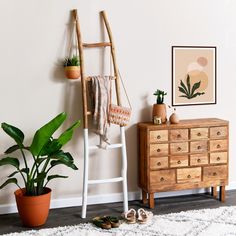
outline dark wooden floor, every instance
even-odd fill
[[[153,214],[164,214],[196,209],[211,208],[216,208],[222,206],[227,206],[236,205],[236,190],[231,191],[227,191],[226,195],[226,199],[225,203],[220,202],[214,199],[208,194],[201,194],[181,196],[175,197],[156,199],[155,203],[156,205],[154,210],[153,208]],[[81,207],[72,207],[68,208],[54,209],[50,210],[49,217],[46,224],[41,228],[47,228],[60,226],[73,225],[84,222],[88,222],[94,217],[100,215],[114,215],[118,216],[122,213],[123,205],[122,203],[113,203],[111,204],[106,204],[94,205],[88,206],[87,215],[87,219],[81,219],[80,215],[81,213]],[[22,227],[18,214],[10,214],[6,215],[0,215],[0,234],[23,231],[25,230],[29,230],[29,228]],[[133,208],[137,209],[141,207],[146,208],[140,201],[130,201],[129,204],[129,208]]]

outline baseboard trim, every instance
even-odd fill
[[[114,193],[112,194],[108,194],[96,195],[88,196],[88,205],[98,204],[109,203],[121,202],[123,200],[123,196],[122,193]],[[82,197],[71,197],[73,198],[52,199],[50,208],[52,209],[59,208],[69,207],[80,206],[82,205]],[[195,189],[191,190],[177,191],[170,192],[166,192],[156,193],[155,196],[160,198],[177,196],[195,194],[200,193],[204,193],[206,189]],[[15,213],[17,212],[17,208],[15,203],[11,203],[13,204],[6,204],[0,205],[0,214],[6,214]],[[136,191],[138,192],[130,192],[128,193],[128,197],[129,201],[138,200],[140,200],[141,196],[141,191]],[[230,182],[230,183],[226,188],[226,190],[235,190],[236,188],[236,181],[234,182]]]

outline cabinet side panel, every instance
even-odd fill
[[[148,169],[147,162],[147,133],[145,128],[139,127],[138,131],[138,136],[139,154],[139,161],[138,166],[139,172],[138,170],[139,182],[139,187],[145,190],[147,190],[148,185],[147,176],[147,167]]]

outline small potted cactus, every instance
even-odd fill
[[[156,117],[157,117],[161,119],[161,123],[166,123],[167,119],[166,106],[164,102],[164,96],[168,95],[167,94],[167,93],[161,90],[157,89],[153,95],[157,96],[156,97],[156,104],[153,104],[153,120],[155,116]]]
[[[74,56],[70,58],[65,58],[64,63],[65,74],[68,79],[76,79],[80,78],[80,64],[78,56]]]

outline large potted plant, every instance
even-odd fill
[[[167,93],[161,90],[157,89],[153,95],[157,96],[156,97],[156,104],[153,104],[153,120],[155,116],[156,117],[160,118],[162,123],[166,123],[167,119],[166,106],[164,102],[164,96],[168,95],[167,94]]]
[[[68,79],[76,79],[80,78],[80,64],[78,56],[73,55],[75,56],[71,57],[65,58],[64,62],[64,66],[65,74]]]
[[[18,128],[6,123],[1,124],[2,129],[14,140],[16,144],[8,148],[5,152],[6,155],[0,161],[0,166],[10,165],[17,169],[7,177],[8,179],[0,186],[0,190],[11,183],[18,185],[19,189],[15,191],[15,195],[18,211],[22,221],[25,226],[35,227],[44,224],[47,219],[49,210],[50,202],[51,189],[47,187],[48,182],[56,178],[67,178],[67,176],[56,174],[50,174],[50,172],[56,165],[64,165],[74,170],[78,169],[71,154],[62,150],[63,146],[70,141],[73,135],[73,131],[80,125],[80,121],[76,121],[73,125],[60,134],[56,139],[52,136],[58,129],[66,119],[66,113],[61,113],[53,119],[36,131],[34,135],[30,146],[25,146],[24,141],[24,133]],[[23,180],[24,187],[21,187],[15,175],[19,175]],[[19,152],[20,156],[12,157],[12,153]],[[19,163],[21,159],[23,163]]]

